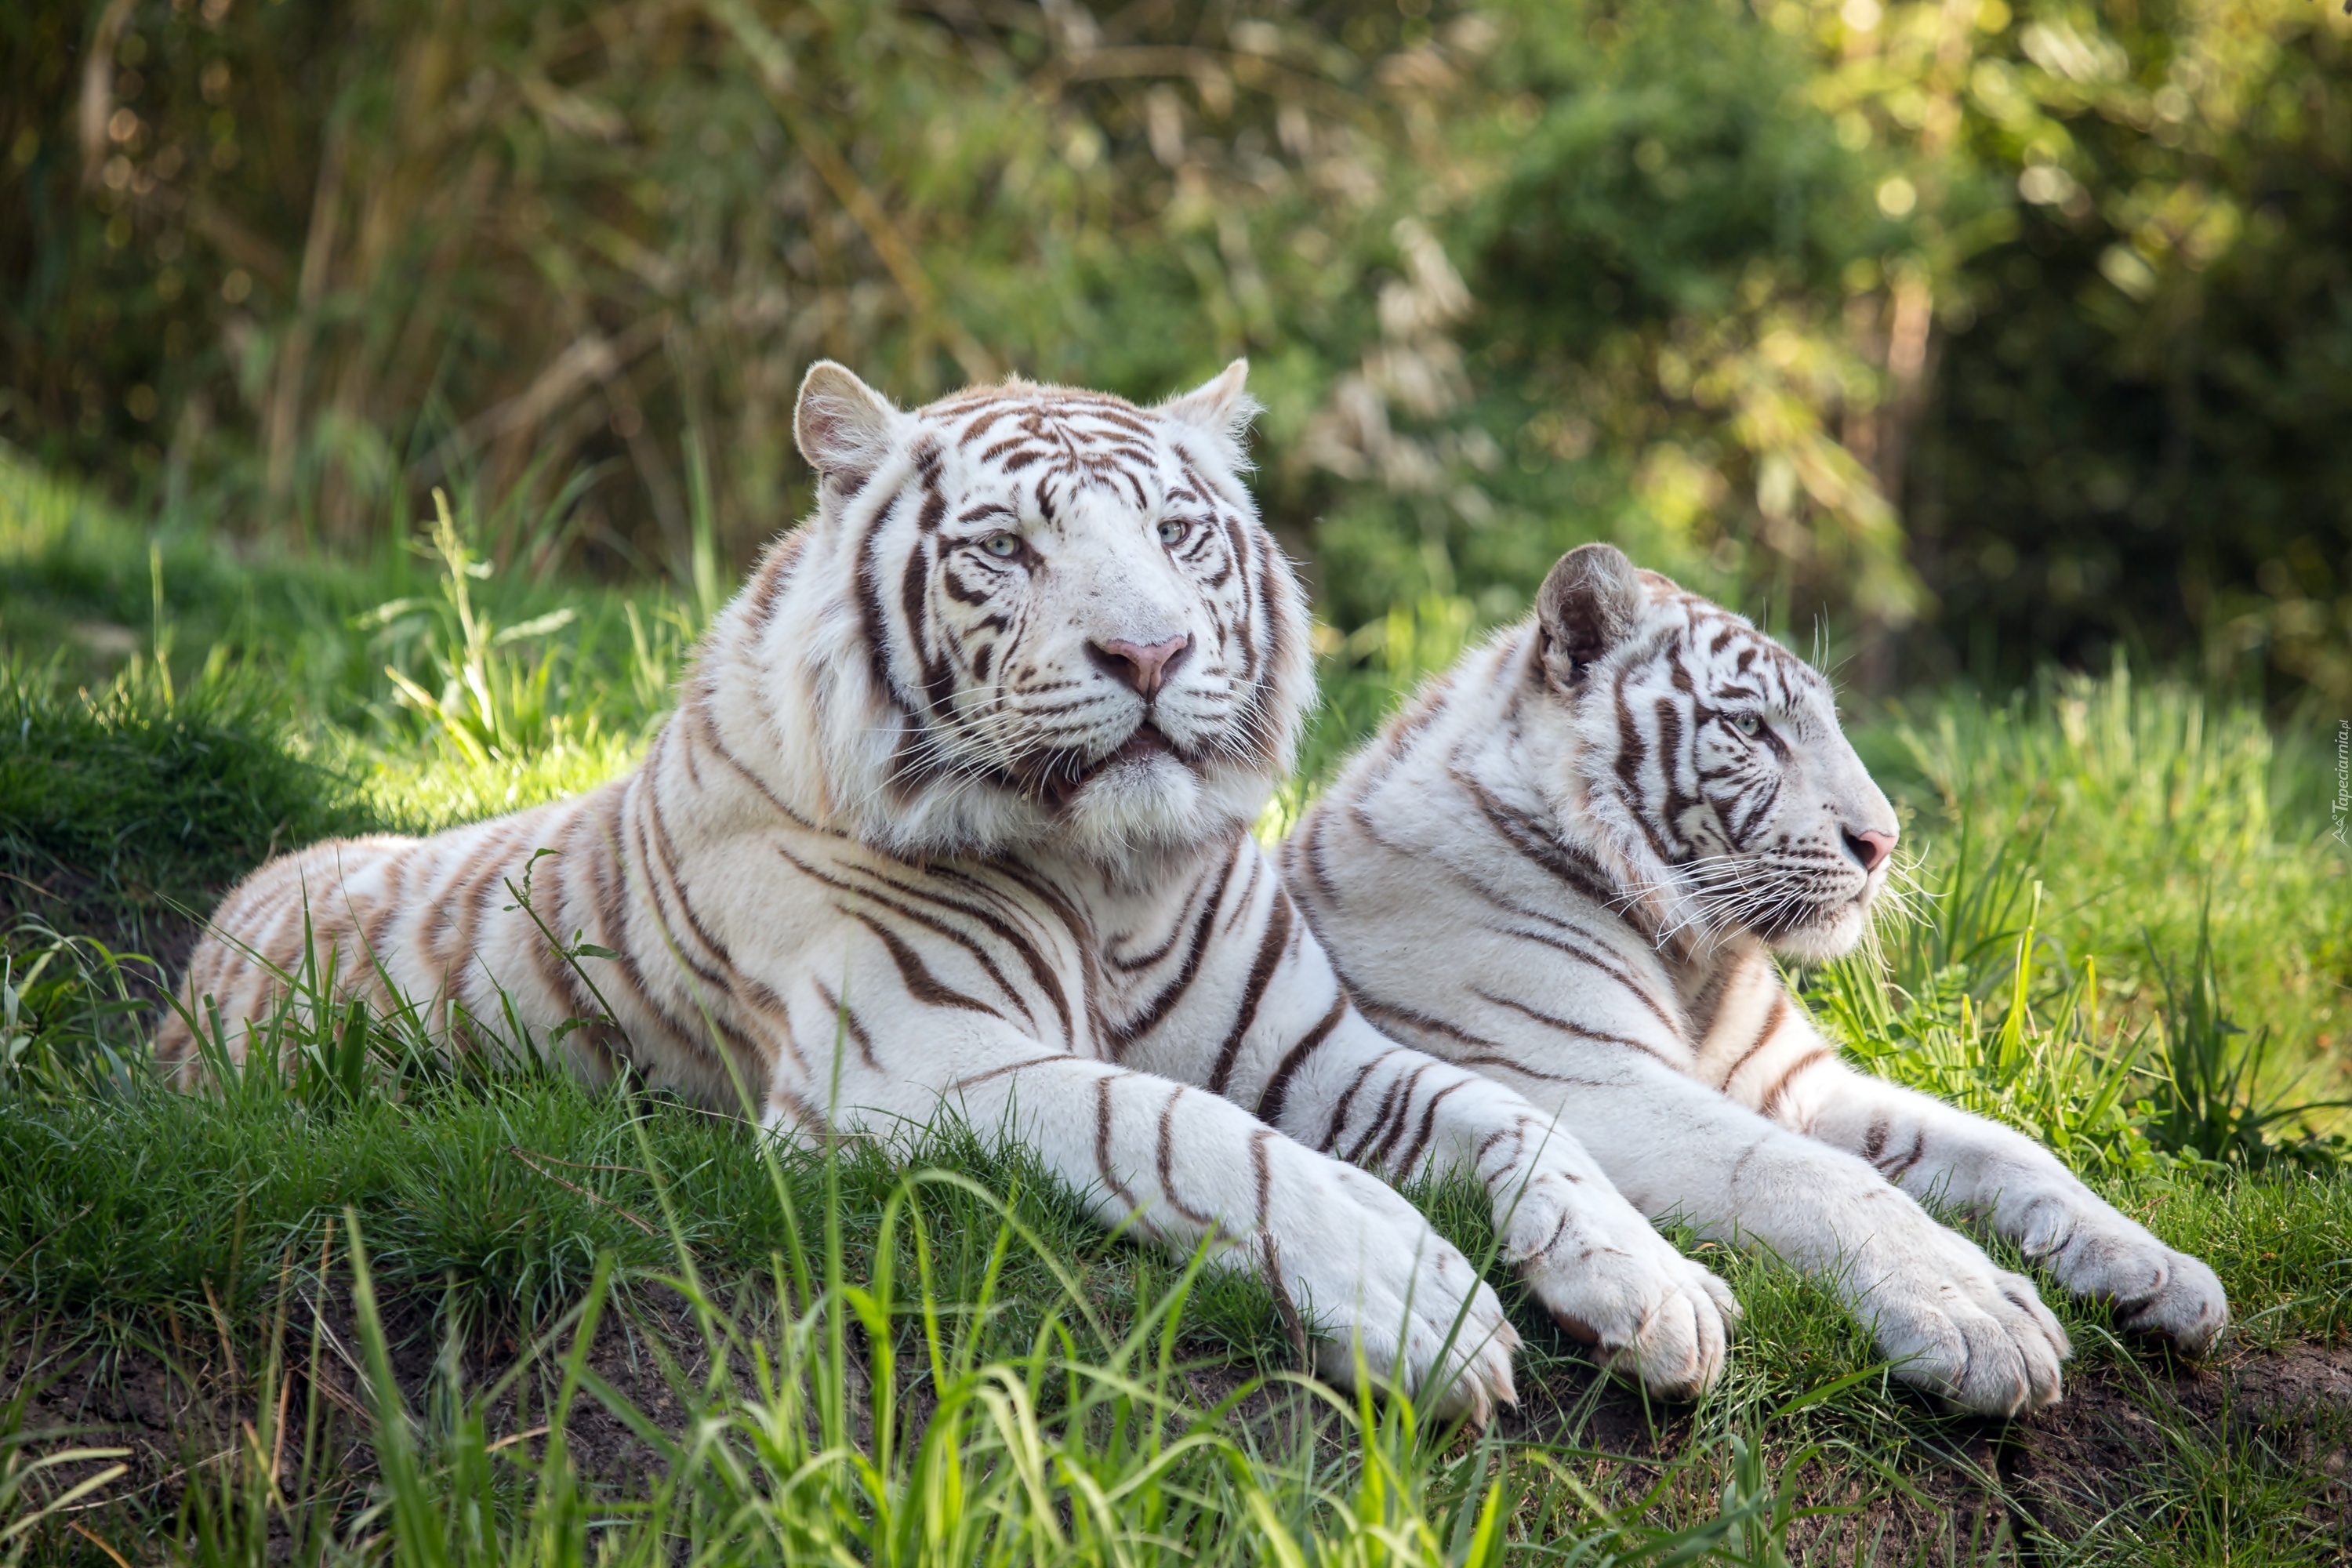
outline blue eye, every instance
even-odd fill
[[[1753,739],[1760,734],[1763,728],[1762,721],[1754,713],[1743,713],[1733,716],[1729,721],[1733,728],[1745,738]]]
[[[1158,523],[1157,535],[1164,545],[1173,546],[1181,542],[1186,535],[1188,529],[1186,522],[1178,519],[1166,519]]]
[[[1001,531],[986,536],[979,542],[979,548],[990,556],[1001,559],[1009,559],[1020,554],[1023,543],[1018,535],[1009,531]]]

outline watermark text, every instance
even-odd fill
[[[2352,720],[2340,721],[2336,728],[2335,745],[2336,788],[2333,802],[2333,835],[2340,844],[2352,843],[2347,837],[2347,831],[2352,831]]]

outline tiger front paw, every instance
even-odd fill
[[[1694,1398],[1716,1384],[1726,1363],[1728,1323],[1739,1316],[1738,1302],[1725,1281],[1673,1247],[1635,1208],[1613,1192],[1546,1177],[1532,1183],[1511,1215],[1506,1247],[1537,1297],[1567,1333],[1593,1348],[1604,1368],[1637,1379],[1649,1393],[1669,1398]]]
[[[2139,1296],[2117,1296],[2115,1308],[2125,1329],[2163,1339],[2189,1356],[2200,1356],[2209,1350],[2229,1321],[2226,1294],[2215,1272],[2200,1259],[2167,1248],[2159,1277]]]
[[[2059,1401],[2063,1394],[2061,1363],[2073,1353],[2063,1328],[2042,1301],[2031,1279],[2000,1270],[1968,1238],[1936,1226],[1934,1237],[1910,1237],[1904,1254],[1855,1303],[1897,1379],[1940,1394],[1954,1405],[1980,1414],[2006,1417],[2027,1414]]]
[[[2080,1227],[2051,1258],[2052,1268],[2064,1286],[2079,1294],[2112,1302],[2118,1324],[2128,1331],[2159,1339],[2189,1356],[2202,1355],[2229,1321],[2226,1292],[2212,1269],[2197,1258],[2168,1247],[2150,1234],[2117,1215],[2116,1226]]]
[[[1329,1382],[1353,1387],[1359,1361],[1375,1377],[1396,1380],[1443,1421],[1465,1415],[1482,1426],[1498,1406],[1517,1404],[1510,1361],[1520,1342],[1493,1291],[1465,1258],[1394,1191],[1349,1166],[1329,1160],[1313,1179],[1313,1204],[1295,1216],[1299,1223],[1276,1226],[1269,1272],[1314,1323],[1318,1368]]]
[[[2026,1255],[2047,1267],[2062,1285],[2077,1295],[2112,1303],[2117,1324],[2127,1331],[2154,1337],[2191,1356],[2205,1353],[2228,1322],[2228,1302],[2219,1278],[2200,1260],[2168,1247],[2153,1234],[2070,1178],[2035,1187],[2030,1171],[2014,1184],[1995,1215],[1995,1228],[2013,1237]]]

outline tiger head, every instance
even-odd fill
[[[1297,731],[1314,691],[1306,608],[1295,577],[1244,489],[1243,436],[1255,412],[1240,360],[1197,390],[1150,409],[1102,394],[1013,380],[902,412],[837,363],[819,363],[803,380],[795,416],[797,442],[820,478],[819,502],[792,575],[805,610],[790,650],[818,744],[804,761],[835,820],[875,846],[912,857],[1055,847],[1105,861],[1219,839],[1254,820],[1295,755]]]
[[[1841,731],[1829,681],[1746,620],[1651,572],[1638,571],[1619,549],[1594,543],[1568,552],[1539,590],[1537,621],[1544,682],[1574,738],[1565,749],[1570,816],[1600,825],[1605,860],[1650,901],[1664,929],[1707,942],[1744,932],[1794,958],[1838,957],[1857,943],[1888,874],[1898,831],[1896,815]]]

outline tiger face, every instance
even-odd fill
[[[1614,547],[1590,544],[1567,554],[1549,576],[1538,602],[1546,677],[1575,732],[1569,783],[1582,806],[1609,829],[1638,887],[1660,893],[1668,928],[1703,941],[1745,932],[1791,956],[1813,961],[1842,955],[1856,943],[1888,876],[1899,826],[1893,808],[1842,732],[1828,681],[1745,619],[1633,565]]]
[[[1242,484],[1242,433],[1252,413],[1239,361],[1197,392],[1149,410],[1108,395],[1011,381],[902,413],[837,364],[819,363],[803,384],[795,431],[822,483],[809,548],[832,555],[832,568],[807,575],[845,585],[816,668],[833,795],[868,839],[901,854],[971,853],[1044,842],[1105,858],[1202,842],[1252,820],[1294,755],[1296,730],[1313,690],[1305,611],[1292,575]]]

